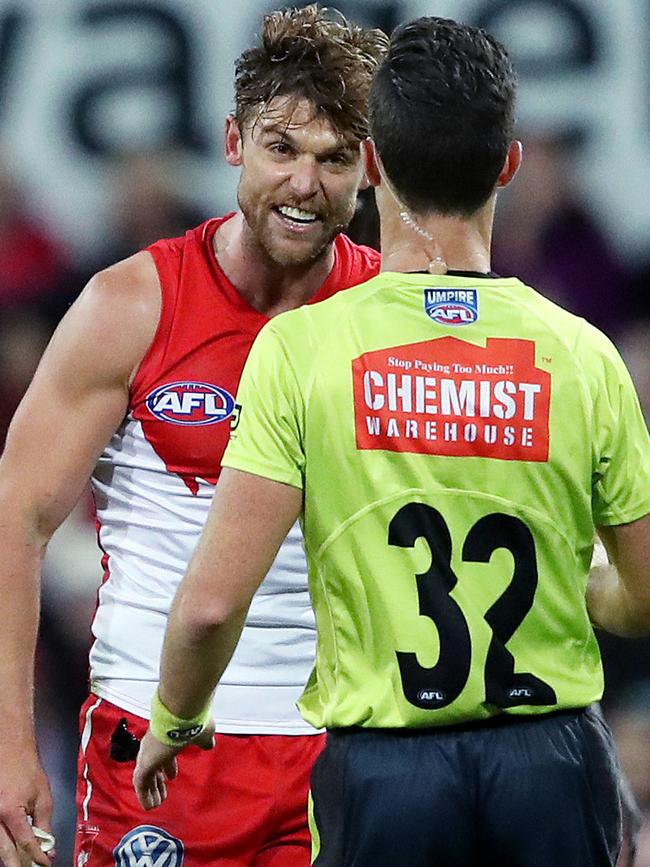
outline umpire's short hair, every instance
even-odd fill
[[[397,28],[392,35],[388,54],[376,74],[370,96],[370,131],[388,177],[406,205],[415,211],[469,216],[482,206],[492,193],[513,136],[517,80],[514,68],[503,46],[484,30],[436,17],[423,17]]]

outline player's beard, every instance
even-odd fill
[[[298,236],[293,238],[283,234],[280,226],[275,226],[275,203],[254,195],[241,185],[238,191],[238,203],[255,242],[272,262],[284,268],[292,269],[308,267],[327,253],[331,244],[339,233],[345,230],[354,216],[356,201],[347,202],[339,208],[316,208],[308,203],[294,203],[283,201],[277,204],[290,205],[307,210],[314,209],[319,215],[318,227],[308,237]]]

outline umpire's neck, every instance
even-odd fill
[[[440,212],[433,209],[426,212],[416,212],[405,206],[401,194],[388,179],[371,141],[363,142],[367,175],[375,189],[380,221],[382,256],[382,271],[410,272],[425,270],[442,273],[447,270],[489,273],[491,265],[490,254],[497,190],[510,182],[518,170],[521,160],[521,143],[511,142],[503,167],[492,192],[484,205],[468,216]]]

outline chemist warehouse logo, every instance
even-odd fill
[[[357,448],[442,455],[542,462],[548,460],[551,378],[549,373],[535,367],[535,345],[532,341],[516,339],[488,339],[485,348],[454,337],[445,337],[368,353],[352,361]]]
[[[478,292],[474,289],[437,289],[429,288],[424,290],[424,304],[427,315],[436,322],[442,325],[460,326],[475,323],[478,319]]]
[[[160,386],[146,397],[146,406],[154,416],[164,421],[180,425],[209,425],[224,421],[231,416],[235,407],[234,397],[225,389],[202,382],[180,381]]]

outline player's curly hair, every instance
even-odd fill
[[[364,28],[350,23],[337,11],[311,4],[303,8],[277,11],[265,16],[260,37],[260,45],[245,51],[235,62],[235,116],[241,127],[275,98],[281,96],[308,100],[313,106],[317,116],[325,117],[345,140],[360,140],[368,136],[367,103],[373,74],[388,48],[388,37],[379,29]]]

